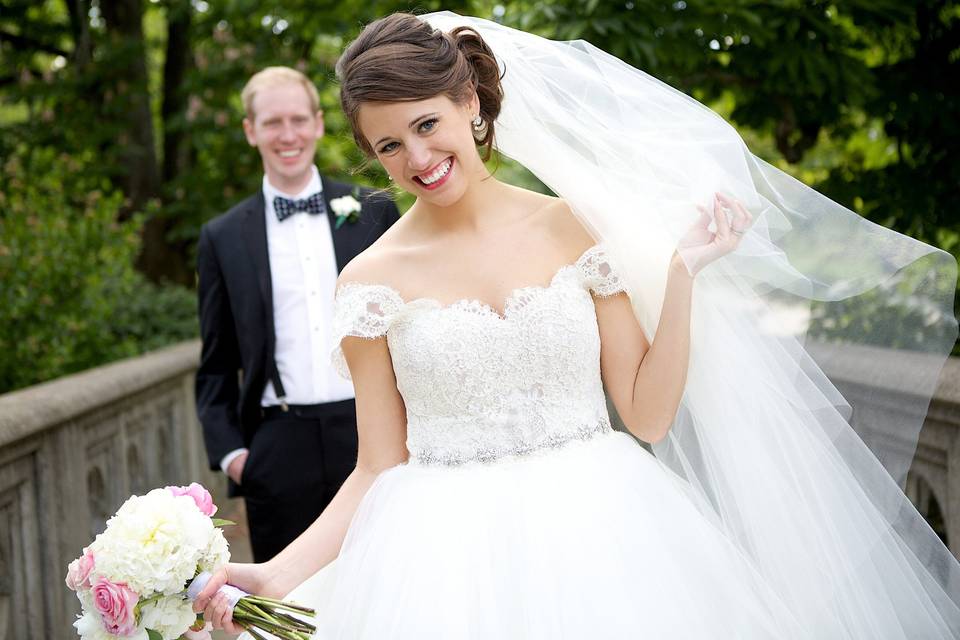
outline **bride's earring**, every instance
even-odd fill
[[[488,126],[484,119],[478,114],[473,118],[471,122],[473,130],[473,136],[477,144],[482,144],[487,134]]]

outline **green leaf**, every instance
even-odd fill
[[[212,522],[215,527],[230,526],[236,525],[236,523],[230,520],[217,518],[212,518]]]
[[[164,640],[162,636],[158,631],[151,629],[146,629],[149,640]]]

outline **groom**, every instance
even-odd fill
[[[352,384],[338,376],[330,362],[332,343],[332,306],[337,275],[347,262],[377,239],[399,216],[391,200],[321,176],[314,165],[315,146],[325,130],[316,87],[302,73],[286,67],[270,67],[251,77],[241,94],[246,116],[242,123],[248,143],[259,150],[265,172],[261,190],[202,227],[198,247],[199,307],[203,351],[196,379],[196,402],[211,469],[222,469],[230,479],[231,495],[244,495],[254,558],[259,562],[269,559],[307,528],[332,498],[355,465],[357,452],[356,416]]]

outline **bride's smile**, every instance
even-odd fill
[[[425,188],[433,190],[439,187],[445,183],[449,177],[453,167],[454,158],[451,156],[430,170],[420,175],[414,176],[414,180],[421,182]]]

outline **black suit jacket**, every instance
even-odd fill
[[[260,400],[273,369],[275,341],[271,276],[266,235],[265,204],[262,190],[202,227],[198,247],[198,289],[202,347],[201,359],[196,378],[196,405],[204,436],[210,468],[217,470],[223,457],[232,450],[248,446],[260,421]],[[321,177],[333,239],[338,272],[352,259],[376,240],[399,216],[396,205],[385,195],[361,189],[362,212],[355,222],[346,221],[339,229],[334,229],[335,217],[329,204],[330,200],[354,192],[355,186]]]

